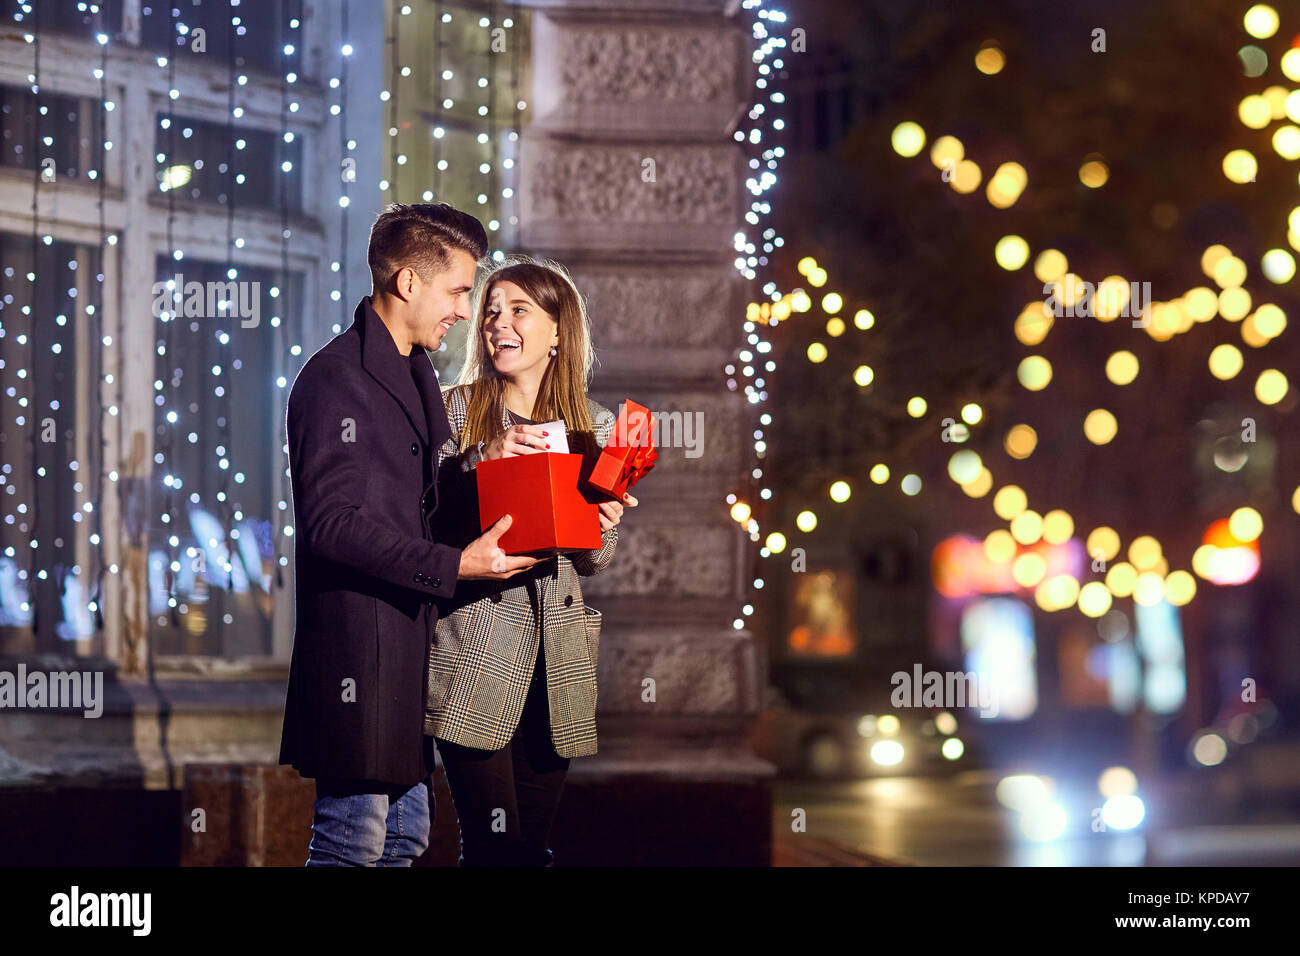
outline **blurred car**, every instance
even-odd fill
[[[827,779],[847,779],[863,777],[947,773],[980,765],[979,748],[970,731],[978,718],[973,713],[929,708],[892,708],[887,695],[868,695],[861,688],[888,685],[852,674],[814,672],[799,679],[785,680],[783,687],[769,686],[767,700],[750,742],[757,756],[776,765],[783,775]]]

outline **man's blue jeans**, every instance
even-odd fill
[[[318,780],[311,840],[307,866],[410,866],[428,848],[431,820],[430,808],[431,798],[427,780],[407,789],[363,781]]]

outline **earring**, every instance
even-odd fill
[[[550,348],[549,355],[554,358],[557,354],[557,349],[554,345]]]

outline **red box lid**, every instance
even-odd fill
[[[614,429],[595,464],[588,479],[591,486],[619,499],[654,467],[658,457],[653,442],[653,417],[646,407],[628,399],[622,405]]]

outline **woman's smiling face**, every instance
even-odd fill
[[[488,291],[482,333],[486,350],[497,372],[508,379],[531,370],[544,371],[550,359],[549,350],[558,343],[558,323],[517,285],[506,279],[493,284]]]

